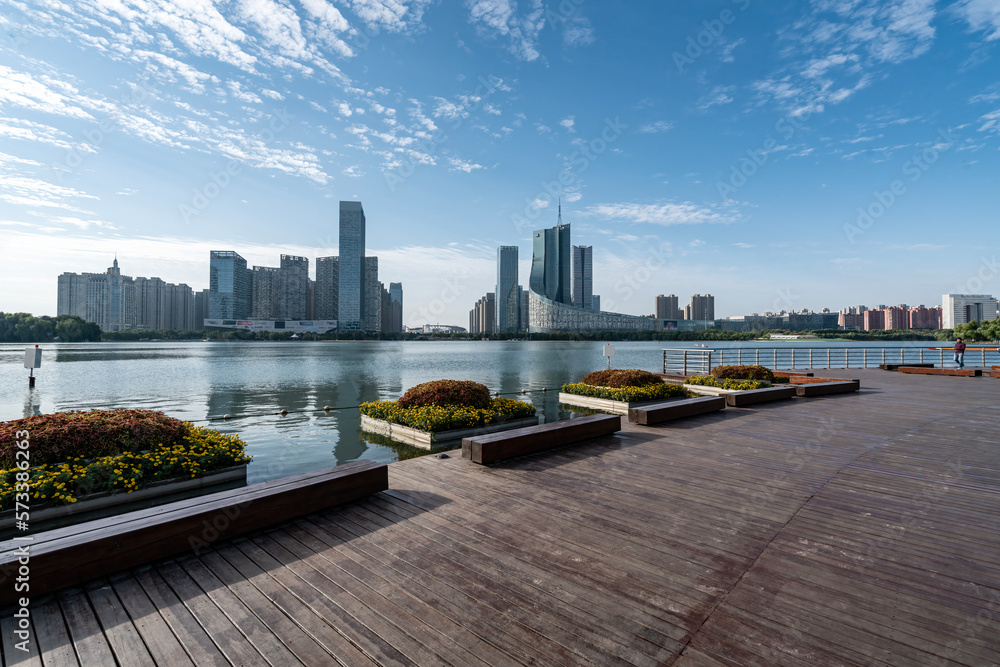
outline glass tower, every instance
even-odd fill
[[[592,255],[592,246],[574,246],[572,248],[572,279],[573,283],[572,294],[572,302],[574,306],[588,310],[592,310],[593,282]]]
[[[247,268],[247,261],[234,251],[211,251],[210,258],[209,319],[245,319],[249,317],[251,309],[251,275]]]
[[[365,217],[361,202],[341,201],[339,220],[339,271],[338,326],[340,330],[361,330],[365,322],[365,272],[364,268],[365,238]]]
[[[520,291],[518,285],[518,246],[499,246],[497,256],[497,277],[495,303],[496,310],[495,319],[495,332],[515,332],[520,330]]]

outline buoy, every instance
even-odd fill
[[[282,409],[280,412],[281,415],[284,416],[288,414],[288,412],[286,409]]]
[[[331,408],[329,407],[331,406],[324,406],[323,409],[325,412],[329,412]]]
[[[223,417],[224,420],[228,420],[230,419],[230,415],[229,414],[225,414]]]
[[[526,390],[522,389],[520,393],[523,395],[525,395],[526,394]]]

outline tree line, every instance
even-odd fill
[[[76,315],[62,315],[57,317],[45,316],[36,317],[28,313],[8,313],[0,312],[0,342],[15,342],[34,343],[51,342],[55,340],[71,342],[87,340],[94,341],[101,341],[101,331],[97,324],[86,321]]]

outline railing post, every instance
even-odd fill
[[[867,369],[867,348],[863,348],[863,368]]]
[[[831,352],[832,348],[827,347],[827,369],[831,369],[832,368],[831,357]]]
[[[939,367],[943,368],[944,367],[944,363],[943,359],[944,357],[943,348],[939,349],[939,357],[940,355],[939,363]]]
[[[683,352],[683,360],[682,371],[683,375],[687,376],[687,350],[686,350],[684,351]]]
[[[795,360],[795,349],[794,346],[791,350],[791,369],[793,369],[796,367]]]
[[[884,347],[881,351],[882,361],[882,365],[885,365],[886,361],[886,355],[885,357],[886,352]]]
[[[904,348],[900,348],[900,364],[903,365],[905,364],[904,355]]]
[[[759,366],[759,359],[760,349],[759,347],[755,349],[755,364]]]
[[[920,348],[919,353],[919,363],[923,364],[924,362],[924,348]]]
[[[773,361],[772,370],[777,369],[777,349],[776,347],[773,351]]]
[[[981,364],[985,369],[986,365],[986,351],[984,347],[983,349],[981,349],[982,360],[982,364]]]
[[[712,356],[712,352],[710,349],[707,354],[707,360],[708,362],[705,374],[708,375],[710,374],[712,367],[712,361],[711,363]],[[722,354],[720,350],[720,355]]]
[[[742,365],[742,349],[738,347],[737,353],[738,351],[738,361],[737,359],[738,365]]]
[[[849,354],[850,348],[845,348],[845,368],[850,368],[849,363]]]
[[[814,367],[813,362],[813,348],[809,348],[809,367],[812,368]]]

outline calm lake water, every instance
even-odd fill
[[[533,402],[543,423],[571,416],[559,410],[558,387],[606,366],[600,342],[484,342],[476,341],[354,342],[200,342],[72,343],[43,345],[43,361],[34,390],[28,389],[28,371],[23,366],[25,344],[0,344],[0,421],[60,411],[119,407],[151,409],[197,423],[229,413],[230,421],[212,421],[212,427],[241,436],[254,460],[248,471],[249,483],[258,482],[360,459],[391,462],[407,451],[367,441],[360,433],[360,415],[356,407],[364,401],[396,399],[413,384],[444,378],[476,380],[501,393],[530,392],[521,398]],[[663,347],[696,349],[693,342],[616,342],[613,367],[660,371]],[[783,341],[774,343],[710,343],[716,349],[767,347],[826,348],[828,343]],[[832,347],[882,347],[882,344],[836,342]],[[892,347],[932,347],[935,342],[891,343]],[[347,408],[324,412],[322,407]]]

